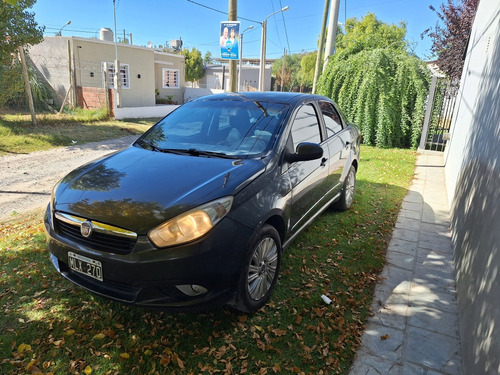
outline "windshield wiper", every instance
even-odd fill
[[[156,150],[159,151],[166,153],[170,153],[180,155],[189,155],[198,157],[199,156],[213,157],[226,158],[233,158],[233,157],[221,152],[206,151],[202,150],[198,150],[193,148],[187,149],[170,149],[168,148],[166,149],[155,147]]]
[[[194,156],[204,156],[211,157],[211,156],[223,158],[233,158],[233,157],[226,154],[227,153],[217,152],[211,151],[199,150],[192,148],[191,149],[185,150],[175,150],[178,151],[183,151],[188,154]]]
[[[170,153],[180,155],[203,156],[210,157],[229,158],[231,159],[235,157],[225,153],[212,151],[199,150],[194,148],[187,149],[183,149],[161,148],[156,145],[151,141],[141,139],[140,142],[145,144],[149,147],[154,151],[166,153]]]

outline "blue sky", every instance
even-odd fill
[[[213,57],[219,57],[220,51],[218,44],[221,21],[226,21],[228,16],[197,4],[204,5],[227,13],[229,0],[116,0],[117,34],[122,38],[124,29],[127,34],[132,33],[133,44],[145,46],[150,41],[155,45],[163,45],[168,41],[182,37],[185,49],[195,47],[204,54],[209,50]],[[247,20],[252,20],[260,22],[269,15],[285,6],[289,6],[289,10],[283,13],[279,13],[268,19],[267,44],[266,58],[279,58],[283,53],[283,49],[287,48],[293,53],[315,50],[320,29],[325,0],[238,0],[238,16],[246,19],[241,19],[241,31],[252,25],[253,29],[246,32],[244,39],[243,54],[244,58],[259,58],[261,38],[261,25]],[[429,4],[438,9],[443,0],[340,0],[339,22],[343,23],[345,18],[356,17],[360,19],[369,12],[374,13],[378,19],[386,23],[395,24],[405,21],[407,25],[407,38],[416,54],[423,59],[429,59],[431,42],[428,37],[421,41],[420,34],[427,28],[435,25],[438,19],[435,13],[429,9]],[[105,27],[114,28],[113,19],[113,0],[38,0],[32,10],[38,23],[46,26],[45,36],[54,36],[67,21],[72,21],[62,32],[63,36],[98,37],[100,28]]]

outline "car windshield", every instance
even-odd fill
[[[245,158],[262,154],[271,148],[282,120],[287,108],[286,104],[253,101],[227,100],[204,100],[190,102],[185,104],[160,121],[140,138],[134,145],[155,151],[203,156],[239,158]]]

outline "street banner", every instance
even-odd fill
[[[222,21],[220,31],[220,41],[221,57],[222,59],[237,60],[239,59],[239,39],[240,21]]]

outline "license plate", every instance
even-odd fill
[[[68,252],[68,264],[71,269],[75,271],[83,274],[103,282],[102,271],[102,266],[101,262],[72,252]]]

